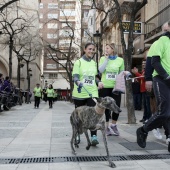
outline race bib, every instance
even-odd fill
[[[116,73],[108,73],[110,72],[106,73],[106,79],[109,80],[115,80],[116,78]]]
[[[92,76],[84,76],[83,80],[83,84],[86,85],[93,86],[94,84],[94,77]]]
[[[48,93],[49,97],[53,97],[53,93]]]

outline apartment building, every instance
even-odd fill
[[[15,26],[23,24],[21,20],[17,19],[18,18],[23,18],[30,21],[30,26],[27,30],[30,34],[31,35],[36,35],[39,29],[39,21],[38,12],[39,4],[39,0],[31,0],[27,1],[25,0],[21,0],[23,1],[18,1],[14,3],[9,6],[3,11],[6,17],[7,17],[6,20],[10,22],[15,19],[16,21],[13,25],[14,29],[18,27],[15,27]],[[2,34],[0,37],[1,40],[0,45],[1,54],[0,55],[0,72],[4,74],[4,76],[8,76],[9,74],[9,45],[5,44],[9,39],[9,35],[7,34]],[[40,77],[42,71],[41,68],[42,59],[41,58],[41,52],[36,56],[35,60],[29,63],[29,69],[32,70],[31,83],[30,85],[31,91],[37,82],[41,82]],[[20,70],[21,81],[21,85],[20,87],[25,90],[26,90],[28,86],[27,71],[26,64],[23,60],[23,66]],[[12,80],[15,85],[17,85],[17,74],[18,62],[16,54],[13,51],[12,56]],[[15,38],[14,36],[13,38],[13,42],[16,37],[21,35],[22,33],[21,31],[21,34],[17,34]],[[4,3],[4,0],[0,2]]]
[[[147,5],[140,10],[136,15],[135,22],[141,22],[141,34],[134,34],[134,39],[133,44],[134,48],[132,54],[132,67],[134,66],[141,67],[141,63],[147,53],[147,50],[152,43],[162,34],[161,29],[162,24],[170,19],[170,1],[168,0],[161,0],[163,1],[155,0],[148,0],[148,1]],[[114,42],[116,45],[118,50],[118,54],[121,55],[122,53],[121,37],[120,34],[119,25],[117,21],[117,17],[116,13],[112,12],[110,12],[103,25],[103,29],[104,31],[102,39],[103,49],[104,49],[105,44]],[[112,5],[113,1],[105,0],[96,0],[96,4],[97,4],[99,8],[103,9],[107,12],[113,4]],[[96,28],[100,33],[101,29],[100,24],[105,15],[102,11],[98,10],[96,10],[96,23],[95,21]],[[127,5],[133,5],[134,0],[119,0],[120,6]],[[124,14],[123,17],[123,21],[129,21],[129,17],[128,14]],[[125,41],[127,45],[128,35],[129,34],[124,34]],[[143,2],[139,0],[138,3]]]
[[[80,45],[81,27],[81,10],[80,1],[72,0],[41,0],[41,3],[39,5],[40,28],[40,35],[42,36],[44,43],[44,56],[43,79],[43,86],[47,86],[49,84],[53,84],[55,89],[71,89],[69,84],[64,77],[68,78],[67,77],[66,71],[61,65],[61,64],[65,66],[67,61],[64,58],[64,56],[68,51],[70,47],[71,37],[74,32],[74,40],[71,46],[72,48],[76,48],[80,51],[76,44]],[[49,44],[54,50],[49,50]],[[56,61],[52,60],[55,59]]]

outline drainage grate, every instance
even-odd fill
[[[0,164],[24,164],[41,163],[49,163],[66,162],[92,162],[103,161],[107,161],[107,156],[77,156],[73,157],[49,157],[31,158],[16,158],[0,159]],[[138,160],[143,160],[160,159],[170,159],[170,154],[151,154],[149,155],[127,155],[123,156],[119,155],[115,156],[111,156],[112,161],[121,161]]]

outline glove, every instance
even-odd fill
[[[79,94],[80,92],[81,94],[81,90],[83,86],[83,83],[79,83],[77,90]]]

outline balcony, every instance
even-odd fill
[[[119,0],[120,5],[124,5],[127,4],[125,5],[132,3],[134,3],[134,0]],[[138,0],[138,3],[141,3],[142,1],[143,0]]]
[[[145,43],[148,42],[146,43],[151,43],[161,35],[161,30],[162,32],[161,28],[164,23],[169,20],[170,12],[170,5],[168,5],[168,6],[159,12],[147,21],[145,23],[145,33],[144,37]]]

